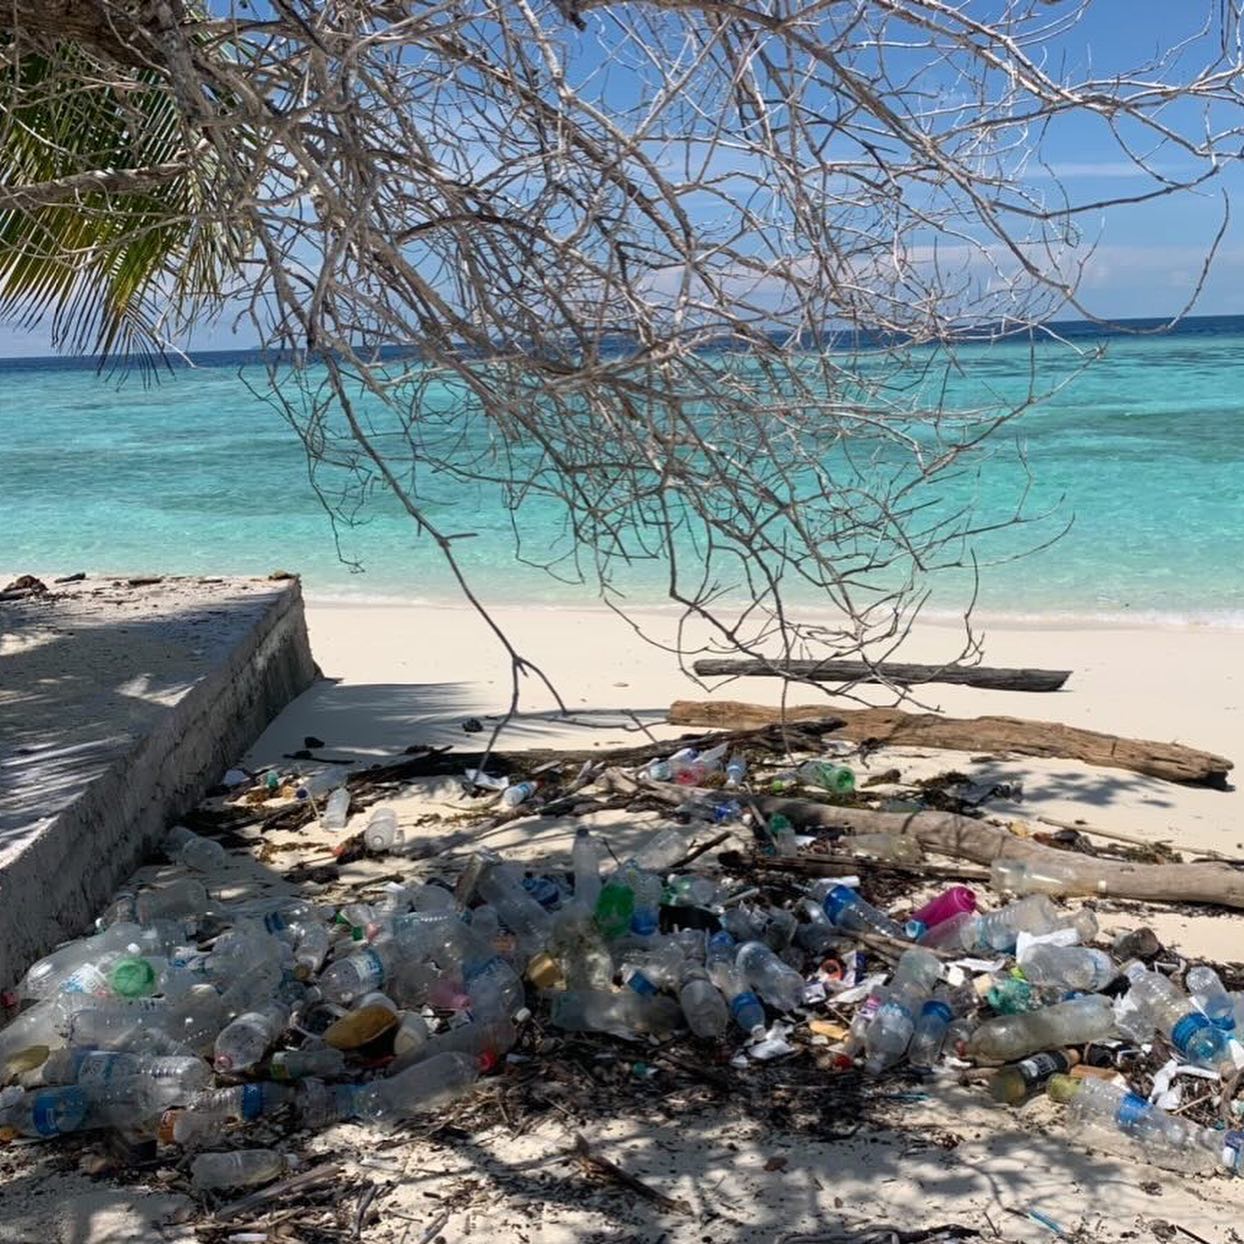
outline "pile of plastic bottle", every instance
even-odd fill
[[[995,1065],[989,1092],[1011,1106],[1046,1090],[1081,1123],[1131,1136],[1154,1163],[1180,1170],[1236,1169],[1241,1137],[1173,1115],[1081,1062],[1079,1050],[1096,1042],[1162,1043],[1205,1076],[1231,1076],[1244,1054],[1233,1033],[1244,1023],[1244,997],[1229,995],[1210,968],[1187,972],[1187,993],[1161,973],[1089,945],[1098,933],[1092,911],[1060,909],[1045,892],[1052,880],[1009,860],[995,869],[995,883],[1023,896],[985,911],[971,890],[953,886],[900,921],[866,902],[849,879],[816,881],[792,904],[767,904],[745,883],[732,885],[715,869],[679,870],[701,822],[738,819],[744,808],[729,789],[691,807],[690,823],[663,828],[620,863],[586,827],[574,839],[570,871],[532,876],[488,853],[476,854],[455,882],[391,886],[379,903],[338,907],[287,896],[222,904],[206,888],[230,863],[221,845],[178,827],[163,849],[189,876],[117,898],[90,936],[67,944],[32,966],[18,988],[22,1009],[0,1033],[0,1126],[8,1135],[49,1138],[107,1127],[200,1151],[190,1169],[200,1189],[270,1181],[287,1168],[285,1156],[270,1149],[209,1150],[245,1137],[247,1124],[287,1109],[310,1130],[349,1120],[391,1125],[442,1107],[470,1091],[480,1076],[500,1071],[533,1012],[564,1033],[599,1033],[636,1042],[684,1037],[740,1065],[797,1050],[783,1040],[805,1019],[853,1007],[851,1023],[829,1051],[832,1066],[878,1076],[901,1066],[930,1080],[971,1064]],[[746,768],[722,754],[677,754],[648,774],[660,781],[703,780],[706,762],[728,768],[727,783],[737,788]],[[785,781],[849,790],[850,771],[831,759],[805,764]],[[758,827],[776,853],[798,850],[793,827],[776,817]],[[392,811],[378,808],[379,824],[392,828]],[[876,841],[879,855],[901,850]]]

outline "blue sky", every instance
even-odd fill
[[[1207,247],[1221,225],[1224,194],[1241,201],[1238,217],[1231,223],[1194,314],[1244,314],[1244,165],[1229,168],[1202,193],[1178,195],[1140,206],[1113,210],[1106,218],[1086,216],[1081,221],[1087,235],[1097,241],[1097,251],[1085,270],[1082,299],[1094,313],[1107,317],[1164,316],[1181,309],[1196,281]],[[1059,42],[1068,65],[1100,75],[1110,69],[1134,66],[1170,48],[1193,33],[1216,3],[1177,4],[1169,0],[1093,0],[1083,20]],[[1123,158],[1101,123],[1083,116],[1069,117],[1047,137],[1045,157],[1076,200],[1087,201],[1137,193],[1147,183]],[[0,358],[50,353],[46,333],[0,324]],[[253,344],[249,335],[235,336],[227,323],[202,325],[187,346],[200,350],[234,348]],[[1167,162],[1173,176],[1187,170],[1176,155]],[[975,10],[982,17],[1001,0],[982,0]],[[1048,175],[1035,168],[1032,175],[1037,185]]]

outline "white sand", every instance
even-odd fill
[[[878,1223],[907,1229],[958,1222],[979,1229],[986,1239],[1049,1241],[1051,1232],[1021,1215],[1035,1208],[1084,1240],[1165,1239],[1163,1223],[1175,1222],[1213,1244],[1238,1242],[1244,1185],[1224,1179],[1194,1180],[1089,1149],[1062,1127],[1057,1109],[1041,1100],[1017,1113],[993,1107],[980,1089],[932,1087],[928,1100],[894,1106],[895,1131],[864,1129],[852,1139],[835,1142],[767,1120],[766,1102],[701,1098],[658,1077],[640,1115],[629,1106],[614,1116],[582,1115],[572,1084],[549,1086],[564,1105],[516,1138],[504,1122],[467,1140],[432,1144],[411,1140],[390,1151],[390,1173],[368,1167],[367,1175],[397,1184],[376,1240],[462,1239],[710,1241],[822,1241]],[[476,748],[482,736],[462,733],[461,721],[503,712],[510,696],[506,661],[480,621],[465,610],[422,607],[312,605],[309,614],[315,656],[331,678],[291,706],[252,749],[251,762],[268,763],[318,734],[331,752],[370,757],[396,753],[410,743],[450,742]],[[1008,713],[1193,744],[1236,758],[1244,757],[1244,634],[1214,629],[1026,629],[991,629],[984,648],[988,664],[1071,667],[1075,671],[1064,693],[1034,696],[934,687],[926,700],[956,715]],[[504,610],[498,617],[526,655],[543,664],[577,718],[597,728],[554,721],[548,694],[528,683],[523,712],[507,732],[503,746],[570,745],[584,747],[636,737],[621,730],[624,709],[666,735],[678,733],[657,725],[670,700],[697,694],[668,654],[646,646],[609,614],[536,609]],[[953,766],[1024,781],[1027,798],[1011,815],[1075,819],[1194,851],[1208,849],[1244,855],[1240,794],[1179,787],[1124,772],[1022,758],[984,766],[952,753],[882,751],[869,764],[919,774]],[[1124,913],[1101,912],[1106,929],[1147,921],[1186,954],[1238,960],[1243,918],[1215,913],[1193,918],[1132,908]],[[616,1188],[598,1187],[584,1200],[582,1175],[564,1156],[579,1130],[604,1154],[694,1209],[690,1219],[664,1213]],[[453,782],[429,783],[398,807],[409,834],[462,851],[443,815],[459,807]],[[565,858],[572,821],[514,822],[488,844],[528,858]],[[945,658],[958,633],[930,627],[915,637],[908,660]],[[622,814],[603,814],[596,822],[620,847],[651,828]],[[745,680],[724,690],[726,697],[773,702],[779,687],[769,680]],[[336,1153],[367,1142],[366,1133],[348,1126],[318,1139],[317,1147]],[[816,1072],[803,1062],[789,1065],[793,1099]]]

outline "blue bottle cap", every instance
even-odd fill
[[[823,900],[823,908],[828,918],[836,924],[841,913],[846,907],[854,905],[859,901],[855,892],[849,887],[839,884],[832,887]]]
[[[930,999],[924,1003],[921,1011],[921,1015],[935,1015],[949,1023],[953,1017],[952,1009],[943,1001],[936,999]]]
[[[925,922],[913,919],[906,922],[904,928],[905,934],[909,940],[915,941],[919,941],[928,930],[928,926]]]

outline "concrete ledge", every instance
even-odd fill
[[[192,807],[278,712],[317,677],[307,635],[301,591],[296,580],[171,578],[145,585],[100,578],[53,589],[49,595],[0,605],[0,987],[10,987],[32,961],[64,939],[83,933],[120,882],[136,867],[170,822]]]

